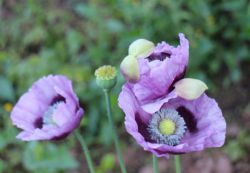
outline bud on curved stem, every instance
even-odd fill
[[[184,78],[175,83],[175,89],[178,96],[183,98],[187,100],[192,100],[196,99],[202,95],[208,88],[206,84],[202,81],[197,79],[188,78]]]
[[[137,82],[140,78],[139,65],[137,60],[133,55],[129,55],[125,57],[122,62],[120,66],[121,70],[122,73],[127,81],[132,82]]]

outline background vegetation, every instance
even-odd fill
[[[137,38],[146,38],[156,43],[165,40],[173,44],[178,45],[178,33],[182,31],[190,41],[190,63],[187,76],[197,77],[207,82],[210,88],[209,94],[217,98],[222,108],[228,124],[228,137],[225,147],[212,153],[206,153],[202,156],[195,154],[184,156],[183,164],[187,171],[191,169],[188,163],[193,159],[203,157],[202,164],[208,165],[207,159],[224,159],[223,166],[234,172],[244,172],[250,170],[249,166],[250,138],[249,131],[250,117],[250,69],[250,5],[249,0],[210,0],[206,1],[194,0],[149,0],[84,0],[56,0],[52,1],[46,0],[40,1],[26,0],[0,0],[0,173],[25,173],[33,172],[38,173],[87,172],[86,164],[80,146],[72,135],[63,141],[54,143],[48,142],[22,142],[15,139],[18,130],[12,126],[9,116],[12,107],[20,96],[26,91],[33,82],[42,76],[49,74],[64,74],[73,80],[75,89],[86,112],[85,116],[81,124],[82,133],[88,141],[92,154],[98,167],[98,173],[119,172],[110,137],[110,130],[107,124],[102,94],[94,82],[94,70],[99,66],[105,64],[111,64],[118,67],[122,59],[127,53],[128,45]],[[148,164],[150,166],[150,156],[135,144],[131,137],[126,134],[123,125],[124,116],[117,106],[117,98],[123,79],[119,75],[119,82],[112,95],[112,105],[116,123],[123,141],[122,146],[124,150],[125,159],[131,173],[146,173]],[[172,170],[171,165],[160,169]],[[162,164],[166,164],[171,161],[161,160]],[[136,156],[139,161],[133,161]],[[196,164],[195,160],[192,164]]]

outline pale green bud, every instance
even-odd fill
[[[178,96],[183,98],[187,100],[193,100],[199,98],[208,88],[206,84],[202,81],[197,79],[188,78],[184,78],[175,83],[175,89]]]
[[[155,47],[153,42],[149,41],[145,39],[138,39],[136,40],[130,44],[128,52],[130,56],[131,55],[132,55],[136,57],[137,58],[142,58],[140,57],[144,58],[150,55],[153,51]]]
[[[125,57],[122,62],[120,66],[121,71],[127,81],[132,82],[137,82],[140,78],[139,65],[137,60],[133,55],[129,55]]]

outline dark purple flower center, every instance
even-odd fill
[[[183,72],[176,76],[174,80],[170,86],[168,90],[168,94],[169,93],[174,90],[174,84],[178,81],[184,78],[186,73],[186,67],[183,71]]]
[[[50,104],[50,106],[52,106],[56,103],[61,102],[66,102],[66,100],[63,96],[59,95],[57,95],[57,96],[53,98]]]
[[[193,113],[183,106],[179,106],[181,107],[177,108],[177,110],[179,113],[183,118],[189,131],[192,133],[193,133],[197,132],[198,128],[197,130],[197,120],[196,120],[194,115],[193,114]]]
[[[148,57],[147,59],[150,61],[158,60],[163,61],[167,58],[170,58],[171,54],[163,52],[158,54],[153,54]]]
[[[40,117],[36,119],[34,123],[35,128],[37,128],[41,129],[43,126],[43,119],[44,118]]]
[[[151,139],[150,134],[148,130],[148,124],[144,123],[140,117],[139,113],[136,113],[135,118],[136,122],[138,126],[138,130],[140,134],[144,137],[145,141],[150,142],[155,142]]]

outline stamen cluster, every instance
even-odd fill
[[[152,115],[152,119],[151,119],[148,127],[148,131],[149,131],[151,139],[157,142],[158,143],[166,144],[172,146],[178,145],[184,134],[186,130],[186,125],[184,119],[180,116],[176,110],[172,109],[161,109]]]

